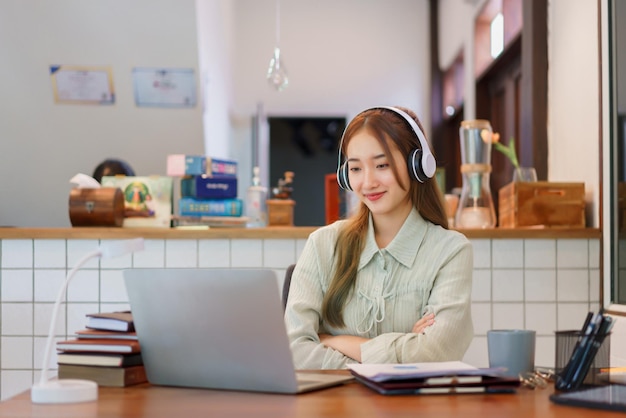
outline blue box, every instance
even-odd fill
[[[206,156],[177,154],[172,154],[167,156],[167,175],[179,177],[190,175],[200,175],[207,174],[207,160]]]
[[[211,177],[205,176],[194,176],[181,179],[181,196],[203,199],[233,199],[237,197],[237,177],[220,175]]]
[[[240,199],[197,199],[189,197],[184,197],[179,200],[179,216],[230,216],[241,217],[243,210],[243,201]]]
[[[204,175],[209,177],[218,176],[224,176],[235,177],[237,174],[237,162],[233,160],[214,158],[201,155],[169,154],[167,158],[167,175],[175,177],[194,176],[199,176]]]
[[[207,171],[207,176],[222,176],[237,177],[237,162],[233,160],[206,157]]]

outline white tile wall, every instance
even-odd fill
[[[65,268],[66,264],[66,240],[54,239],[56,240],[34,240],[34,268]]]
[[[0,264],[4,270],[4,268],[33,268],[33,240],[2,240],[2,259]]]
[[[263,266],[271,268],[283,268],[296,262],[296,247],[293,239],[265,239],[263,242]]]
[[[517,239],[502,239],[497,241],[497,245],[491,246],[493,247],[491,260],[493,269],[504,268],[522,268],[524,265],[523,248],[524,250],[524,241]]]
[[[476,269],[485,268],[489,269],[492,267],[491,260],[491,245],[492,241],[488,239],[476,239],[472,240],[474,255],[474,268]]]
[[[138,268],[161,268],[165,267],[165,240],[144,240],[144,250],[133,255],[133,267]]]
[[[100,274],[99,270],[89,269],[85,269],[76,271],[74,279],[68,284],[67,293],[67,302],[98,302],[100,298],[99,286]]]
[[[492,277],[492,271],[489,269],[474,269],[473,273],[472,292],[472,301],[477,302],[481,302],[491,301],[491,297],[492,293],[491,289]]]
[[[525,284],[524,295],[526,302],[552,301],[556,301],[556,269],[526,269],[524,272],[524,278]]]
[[[552,268],[556,267],[556,246],[554,240],[528,239],[524,241],[524,268]]]
[[[35,269],[34,274],[35,278],[34,283],[34,298],[35,302],[53,302],[57,299],[59,291],[64,282],[66,275],[67,275],[65,269],[49,270],[51,269]]]
[[[68,268],[73,268],[89,253],[98,249],[99,244],[99,240],[80,240],[67,240],[67,264]],[[99,268],[99,260],[96,258],[92,258],[83,264],[82,268]]]
[[[196,267],[198,263],[198,244],[197,240],[168,240],[164,242],[166,248],[165,259],[167,268],[185,268]]]
[[[33,269],[3,269],[1,277],[0,296],[2,302],[33,302]]]
[[[524,303],[510,303],[494,302],[492,306],[492,328],[497,329],[525,329],[524,320]]]
[[[538,335],[551,335],[557,329],[556,316],[556,303],[526,303],[525,308],[525,328],[531,329],[536,331]]]
[[[599,306],[591,307],[589,303],[561,303],[557,304],[557,326],[559,330],[565,330],[580,329],[581,325],[590,309],[597,310]]]
[[[243,268],[248,267],[263,266],[263,240],[258,239],[240,239],[240,240],[231,240],[231,257],[230,259],[231,267]]]
[[[519,269],[494,269],[492,272],[492,278],[493,282],[492,287],[492,300],[495,302],[521,302],[524,298],[524,289],[523,270]]]
[[[475,337],[463,360],[482,368],[488,364],[486,333],[491,328],[524,328],[537,330],[536,365],[552,366],[554,362],[554,331],[560,329],[578,329],[588,311],[599,308],[599,240],[595,239],[473,239],[474,259],[472,309]],[[53,304],[65,276],[88,252],[98,248],[98,240],[39,240],[2,240],[0,258],[0,399],[5,399],[30,387],[39,374]],[[90,260],[79,270],[67,289],[67,302],[59,313],[55,333],[60,340],[83,326],[85,314],[92,312],[129,309],[121,272],[126,268],[223,267],[269,267],[277,273],[277,285],[281,288],[285,268],[296,261],[307,239],[224,239],[172,240],[146,239],[144,251],[114,259]],[[53,374],[56,368],[56,356],[49,364]]]
[[[216,239],[214,240],[200,240],[198,244],[199,246],[198,250],[199,258],[198,263],[200,268],[226,268],[230,266],[231,255],[230,248],[230,240],[226,239]]]
[[[580,239],[572,239],[568,240],[560,239],[557,242],[557,266],[560,268],[587,268],[589,265],[589,257],[588,240]]]

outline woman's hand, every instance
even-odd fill
[[[361,361],[361,354],[360,345],[368,341],[368,339],[361,337],[349,335],[339,335],[335,336],[328,334],[319,334],[320,342],[325,346],[331,348],[340,352],[346,356],[351,358],[359,362]]]
[[[412,331],[414,333],[420,333],[424,334],[427,327],[433,325],[435,321],[434,317],[435,317],[434,313],[427,313],[414,324]]]

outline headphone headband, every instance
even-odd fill
[[[419,148],[411,152],[409,159],[409,170],[412,177],[423,183],[427,178],[432,178],[436,170],[436,162],[424,134],[414,119],[408,114],[399,108],[388,106],[378,106],[362,110],[357,116],[369,110],[382,109],[386,109],[391,111],[402,117],[409,125],[417,137]],[[346,132],[350,124],[348,123],[341,138],[338,153],[338,159],[337,180],[341,188],[348,190],[352,190],[349,184],[348,177],[348,169],[342,169],[341,157],[344,138]]]

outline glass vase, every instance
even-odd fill
[[[488,120],[463,120],[459,131],[460,137],[461,159],[462,189],[454,221],[454,228],[476,229],[493,228],[497,222],[490,188],[491,158],[491,147],[492,129]]]
[[[513,182],[537,182],[537,176],[536,171],[534,167],[520,167],[514,168],[513,175]]]

